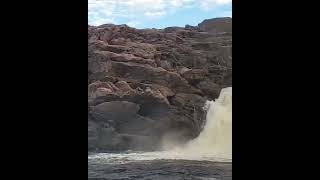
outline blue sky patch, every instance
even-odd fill
[[[98,25],[110,23],[115,24],[126,24],[132,27],[139,28],[163,28],[171,26],[179,26],[183,27],[187,24],[192,25],[196,25],[205,19],[208,19],[218,17],[232,17],[232,0],[88,0],[88,19],[89,25]]]

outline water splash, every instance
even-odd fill
[[[171,149],[167,149],[166,151],[150,152],[130,152],[118,154],[101,154],[89,157],[93,159],[96,158],[100,158],[104,156],[110,163],[123,163],[131,161],[144,160],[167,159],[201,160],[224,162],[232,162],[232,87],[227,87],[229,88],[222,89],[219,98],[214,101],[207,101],[204,108],[207,110],[206,121],[204,128],[198,137],[195,139],[182,146],[177,146]]]
[[[198,137],[195,139],[182,146],[179,146],[165,152],[166,155],[170,158],[180,159],[201,160],[226,161],[232,161],[232,87],[227,87],[229,88],[222,89],[219,98],[214,101],[207,101],[204,107],[207,111],[206,120],[204,128]]]

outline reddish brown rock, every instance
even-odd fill
[[[217,98],[221,89],[228,86],[232,86],[232,18],[216,18],[201,22],[198,26],[170,27],[163,29],[137,29],[124,25],[107,24],[96,27],[88,25],[88,133],[88,148],[93,149],[97,148],[101,150],[121,150],[135,148],[132,144],[140,144],[146,148],[154,149],[162,136],[176,134],[181,141],[196,137],[199,133],[205,117],[203,106],[205,101]]]

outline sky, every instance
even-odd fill
[[[88,23],[95,26],[110,23],[120,25],[118,24],[123,24],[140,29],[145,28],[163,28],[173,26],[178,26],[183,27],[187,24],[194,26],[206,19],[221,17],[232,17],[232,0],[88,0]]]

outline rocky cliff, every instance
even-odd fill
[[[103,151],[132,149],[137,150],[150,150],[159,148],[164,137],[183,142],[198,135],[204,123],[205,113],[203,108],[205,101],[217,98],[221,89],[232,85],[232,18],[217,18],[205,20],[197,26],[173,27],[162,29],[137,29],[124,25],[107,24],[95,27],[88,25],[88,150],[99,150]]]

